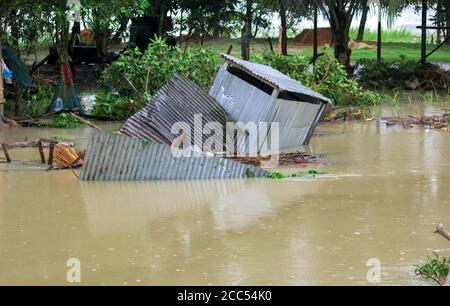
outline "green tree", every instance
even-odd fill
[[[95,33],[95,41],[97,50],[97,54],[100,64],[100,71],[105,67],[105,59],[108,52],[108,44],[111,32],[113,28],[120,28],[122,20],[127,17],[134,17],[139,15],[143,15],[145,11],[149,6],[148,0],[118,0],[114,1],[102,0],[81,0],[81,4],[83,9],[83,15],[87,17]]]

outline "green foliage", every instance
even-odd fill
[[[383,99],[381,95],[373,92],[364,90],[356,81],[349,77],[344,68],[332,55],[325,54],[317,60],[315,68],[312,73],[309,69],[309,65],[305,57],[301,55],[284,56],[267,51],[255,55],[254,60],[259,63],[271,66],[307,86],[332,99],[337,105],[346,106],[351,105],[355,106],[372,105],[377,104]]]
[[[166,44],[163,39],[157,38],[151,42],[148,49],[143,54],[137,49],[128,50],[122,54],[120,58],[106,69],[102,75],[102,85],[107,88],[111,88],[118,92],[121,96],[135,97],[138,95],[129,83],[130,81],[133,85],[142,96],[152,96],[166,84],[173,76],[177,71],[188,77],[197,84],[205,89],[209,89],[212,83],[218,68],[218,64],[215,59],[213,51],[208,48],[188,48],[185,52],[178,48],[172,48]]]
[[[280,54],[269,51],[263,51],[263,52],[254,54],[253,59],[256,62],[269,66],[282,72],[287,75],[293,79],[297,80],[305,84],[309,82],[310,75],[308,72],[309,63],[306,57],[300,54],[291,56],[284,56]]]
[[[301,172],[288,175],[285,175],[279,172],[268,172],[265,176],[267,179],[280,180],[288,178],[307,177],[315,177],[324,173],[321,173],[316,170],[309,170],[307,171]]]
[[[440,258],[438,254],[434,252],[433,257],[427,256],[428,262],[424,264],[420,264],[415,266],[415,271],[417,275],[421,275],[427,278],[430,278],[437,281],[441,281],[445,279],[449,275],[450,269],[450,260],[444,257]]]
[[[80,124],[77,120],[73,118],[67,113],[62,113],[54,119],[52,123],[52,127],[57,128],[74,128],[80,126]]]
[[[430,64],[423,66],[414,60],[409,60],[404,56],[400,56],[398,60],[392,61],[383,61],[379,63],[375,60],[371,60],[367,59],[358,61],[358,64],[362,66],[359,75],[360,83],[364,86],[370,88],[384,88],[391,89],[395,88],[406,89],[426,89],[430,90],[441,89],[448,89],[450,82],[450,74],[444,71],[438,66]]]
[[[137,111],[139,106],[133,99],[105,92],[96,95],[96,101],[93,107],[92,111],[92,115],[97,116],[95,117],[105,118],[113,120],[123,120],[129,117]]]
[[[148,148],[151,144],[151,141],[147,140],[142,140],[142,145],[143,149],[144,149]]]
[[[254,178],[255,176],[254,172],[249,168],[247,168],[246,171],[245,175],[247,179],[248,178]]]
[[[149,6],[149,0],[117,0],[113,1],[107,0],[80,0],[83,15],[88,18],[88,25],[95,29],[107,29],[116,28],[119,26],[121,17],[137,17],[143,15]]]
[[[344,68],[335,58],[327,54],[325,54],[318,59],[311,79],[308,85],[315,90],[328,97],[334,100],[337,105],[344,106],[352,105],[357,106],[372,105],[377,104],[382,100],[382,95],[374,92],[364,90],[355,80],[349,77]]]
[[[285,179],[286,177],[285,175],[279,172],[269,172],[267,173],[266,173],[265,177],[268,179],[278,180]]]
[[[54,94],[54,90],[48,86],[41,86],[31,93],[28,104],[26,106],[24,111],[25,115],[32,117],[37,117],[43,115],[46,111]]]

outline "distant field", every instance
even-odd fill
[[[420,43],[384,42],[382,48],[382,55],[385,60],[398,60],[402,54],[408,59],[415,60],[420,60]],[[232,55],[240,56],[241,52],[240,39],[225,39],[223,40],[214,40],[206,41],[204,45],[212,48],[218,52],[227,52],[231,43],[233,46]],[[429,61],[434,62],[443,62],[450,63],[450,45],[446,45],[429,57]],[[312,46],[308,45],[301,45],[290,40],[288,50],[289,54],[296,54],[301,53],[308,57],[312,56]],[[376,59],[376,50],[358,49],[354,49],[352,53],[352,60],[365,59]],[[269,44],[267,39],[256,39],[251,41],[251,48],[252,52],[258,52],[269,49]],[[278,52],[278,41],[273,38],[273,44],[275,52]],[[427,48],[429,52],[436,46],[428,44]],[[198,46],[199,44],[194,42],[189,44],[191,46]],[[374,44],[376,43],[369,42],[369,44]],[[332,52],[330,49],[326,52]]]
[[[400,43],[398,42],[411,43],[419,43],[421,39],[420,35],[417,35],[409,31],[404,29],[396,30],[388,30],[382,31],[382,38],[383,42],[395,42]],[[364,33],[364,41],[377,42],[377,35],[378,35],[377,31],[366,30]],[[358,31],[357,27],[350,30],[350,36],[352,39],[356,39]]]

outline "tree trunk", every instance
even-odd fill
[[[19,21],[19,18],[16,18],[17,13],[14,9],[11,13],[11,20],[9,24],[10,25],[11,33],[11,45],[16,51],[19,58],[20,58],[20,49],[19,36],[20,38],[19,30],[19,26],[17,22],[18,19]]]
[[[161,5],[159,13],[159,26],[158,33],[160,37],[165,38],[167,35],[167,14],[168,10],[166,7],[166,6],[165,2],[162,2]]]
[[[106,59],[108,52],[109,29],[100,29],[95,31],[95,40],[97,52],[98,63],[100,72],[104,70],[106,63]]]
[[[280,40],[280,46],[281,54],[286,56],[288,55],[288,51],[287,30],[287,22],[286,9],[283,0],[279,0],[280,12],[281,23]]]
[[[184,10],[182,9],[181,8],[180,23],[179,39],[180,47],[182,42],[183,26],[184,26],[183,21]]]
[[[24,113],[24,107],[22,97],[22,90],[18,84],[16,83],[18,82],[14,82],[15,94],[15,111],[14,113],[16,117],[22,117]]]
[[[58,32],[57,38],[59,58],[60,64],[69,66],[70,59],[69,54],[69,38],[70,40],[69,26],[66,20],[61,17],[58,26]],[[58,0],[58,6],[60,9],[65,11],[67,7],[67,0]]]
[[[246,8],[245,25],[243,29],[242,42],[242,58],[245,60],[250,60],[250,39],[252,31],[251,32],[252,24],[252,10],[253,0],[247,0],[246,4]]]
[[[334,47],[334,54],[336,58],[344,67],[346,71],[350,74],[354,73],[353,72],[350,61],[352,51],[349,47],[349,35],[350,27],[353,16],[355,5],[355,1],[353,8],[348,10],[342,5],[341,1],[337,1],[341,4],[336,7],[330,7],[330,26],[332,30]]]
[[[345,33],[345,31],[339,31],[335,33],[334,34],[335,38],[334,39],[334,54],[336,58],[345,68],[346,71],[351,74],[352,73],[352,69],[350,61],[352,51],[349,47],[349,44],[348,33]]]
[[[213,23],[214,21],[213,28],[213,32],[212,34],[214,38],[220,38],[221,30],[220,24],[221,16],[220,8],[218,6],[218,10],[215,10],[214,12],[214,16]]]
[[[356,40],[360,42],[363,41],[364,37],[364,33],[367,20],[367,19],[369,8],[366,0],[364,0],[362,4],[363,4],[361,20],[360,23]]]
[[[0,64],[0,118],[4,116],[4,105],[5,101],[4,92],[4,87],[3,70],[3,66],[4,65]],[[2,42],[0,37],[0,63],[1,63],[3,58],[2,49]]]
[[[446,25],[447,29],[446,30],[446,38],[449,38],[450,36],[450,14],[447,10],[447,13],[448,17],[447,15]],[[450,39],[447,39],[447,40],[446,44],[450,44]],[[448,9],[450,9],[449,7]]]
[[[99,72],[102,72],[105,67],[106,58],[108,51],[109,29],[102,27],[100,21],[100,14],[96,11],[93,12],[94,18],[94,36],[97,53]]]

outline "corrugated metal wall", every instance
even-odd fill
[[[273,102],[273,98],[269,95],[241,79],[231,74],[222,67],[220,70],[210,91],[210,95],[218,102],[235,121],[244,123],[253,122],[268,122],[268,116],[272,107]]]
[[[243,164],[230,160],[214,157],[188,157],[174,158],[170,146],[157,144],[150,144],[141,140],[121,135],[104,133],[96,130],[92,130],[87,149],[85,163],[80,174],[80,181],[125,181],[164,180],[196,180],[217,179],[246,178],[250,173],[256,177],[262,177],[267,173],[263,169]]]
[[[280,122],[280,148],[290,148],[308,144],[307,137],[311,129],[316,128],[314,127],[316,117],[321,108],[321,104],[313,104],[304,102],[290,101],[279,99],[275,102],[277,110],[273,122]]]
[[[298,101],[291,101],[280,99],[276,99],[227,71],[223,66],[218,74],[210,93],[216,100],[232,116],[234,120],[245,123],[252,122],[268,122],[266,123],[278,122],[280,128],[279,143],[280,149],[286,149],[309,144],[309,135],[315,127],[315,121],[320,111],[323,104],[315,104]],[[238,144],[238,152],[244,152],[249,151],[241,144]]]
[[[211,122],[218,122],[225,130],[226,124],[231,118],[222,107],[206,92],[191,81],[185,78],[180,75],[176,74],[170,82],[159,91],[148,104],[144,108],[127,120],[118,133],[139,139],[150,140],[157,143],[171,144],[178,135],[172,134],[171,130],[174,125],[181,122],[187,124],[193,134],[195,125],[194,120],[196,115],[201,115],[200,128]],[[195,144],[201,148],[205,140],[212,136],[202,135],[204,137],[199,139],[194,138]],[[218,138],[217,142],[223,142],[223,138]],[[217,151],[223,151],[222,147]]]

